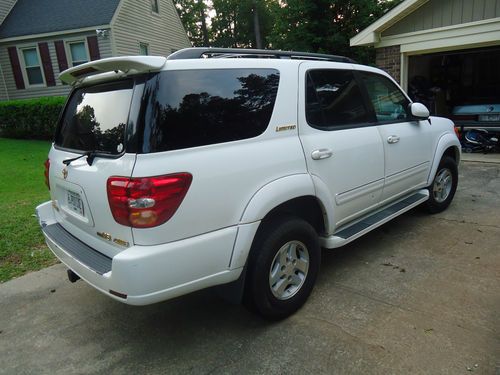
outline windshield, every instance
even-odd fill
[[[132,80],[127,80],[76,89],[67,104],[56,136],[55,145],[63,148],[81,152],[92,151],[114,155],[122,153],[124,146],[125,131],[133,90],[133,84]]]

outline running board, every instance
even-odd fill
[[[339,231],[328,237],[320,237],[321,246],[328,249],[338,248],[360,237],[370,231],[382,225],[396,217],[406,212],[429,199],[429,192],[427,189],[423,189],[403,199],[384,207],[376,212],[358,220],[354,224],[350,224],[346,227],[341,227]]]

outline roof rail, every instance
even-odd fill
[[[355,63],[355,61],[347,57],[341,56],[324,54],[290,51],[256,49],[234,48],[222,48],[200,47],[193,47],[180,50],[168,56],[167,60],[189,59],[212,58],[268,58],[291,59],[314,60],[338,62]]]

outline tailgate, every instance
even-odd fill
[[[56,133],[55,142],[49,154],[50,166],[49,170],[50,192],[57,221],[70,233],[91,247],[110,257],[133,244],[131,228],[117,223],[114,219],[107,199],[107,179],[112,176],[131,177],[137,154],[125,152],[125,136],[134,88],[132,79],[79,88],[74,91],[67,103]]]

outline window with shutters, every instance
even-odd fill
[[[22,61],[24,68],[24,72],[23,72],[25,80],[28,84],[28,86],[41,86],[45,85],[45,83],[40,61],[41,61],[38,49],[37,47],[28,47],[22,48],[20,50],[22,57]]]
[[[71,66],[76,66],[88,62],[89,60],[86,43],[83,41],[72,41],[67,43],[68,47],[69,56],[71,61]]]

